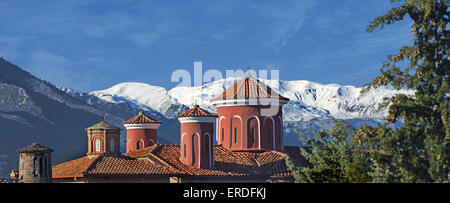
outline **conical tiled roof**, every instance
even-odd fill
[[[190,117],[217,117],[217,115],[209,112],[201,108],[198,105],[194,105],[193,108],[190,109],[176,116],[177,118]]]
[[[100,129],[121,130],[119,127],[115,126],[110,124],[105,121],[106,117],[105,115],[102,115],[102,120],[101,122],[86,129],[87,130]]]
[[[162,122],[156,120],[149,117],[145,115],[143,111],[141,111],[138,115],[128,120],[123,122],[123,124],[134,124],[151,123],[157,123],[161,124]]]
[[[280,95],[275,91],[274,91],[268,86],[259,80],[253,77],[248,73],[243,79],[239,80],[217,97],[210,101],[226,100],[247,99],[271,98],[287,100],[288,101],[289,99]]]
[[[101,121],[101,122],[86,129],[89,129],[87,130],[94,129],[115,129],[120,130],[120,128],[116,126],[110,124],[105,121]]]

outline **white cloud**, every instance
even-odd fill
[[[234,36],[240,32],[240,31],[243,27],[243,25],[235,25],[230,28],[225,30],[221,30],[218,32],[212,34],[211,37],[212,38],[216,40],[226,40],[233,36]]]
[[[253,4],[253,7],[268,19],[267,23],[272,30],[267,33],[271,33],[271,37],[266,44],[268,46],[272,48],[276,51],[280,51],[288,42],[302,27],[306,19],[308,14],[308,10],[315,5],[315,2],[311,0],[301,0],[297,1],[283,1],[283,5],[278,2],[276,4]]]
[[[163,23],[158,23],[156,27],[155,27],[151,30],[142,32],[138,32],[130,34],[128,38],[135,43],[139,45],[146,45],[155,43],[163,36],[169,32],[169,23],[167,22],[161,22]]]

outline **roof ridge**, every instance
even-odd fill
[[[229,100],[244,99],[254,99],[267,98],[280,99],[289,101],[289,98],[284,97],[278,92],[274,90],[268,85],[262,81],[256,78],[250,77],[244,77],[237,81],[231,86],[226,89],[221,94],[210,100],[211,101]]]
[[[201,108],[199,105],[195,104],[193,108],[187,110],[180,114],[176,115],[177,118],[190,117],[217,117],[217,115],[206,110]]]
[[[159,155],[154,154],[153,151],[154,151],[161,146],[163,145],[156,144],[154,148],[149,151],[148,155],[156,159],[160,162],[168,167],[172,170],[177,171],[175,172],[185,173],[186,173],[186,172],[180,169],[179,169],[166,161],[158,156]]]
[[[248,154],[250,155],[254,155],[252,156],[248,156],[250,160],[254,162],[258,168],[259,167],[262,165],[258,162],[257,158],[258,159],[259,158],[259,154]]]
[[[131,118],[127,120],[122,122],[122,124],[132,124],[149,123],[162,123],[162,122],[155,119],[147,115],[141,111],[138,115],[134,116]]]
[[[90,173],[90,169],[91,171],[94,166],[95,165],[97,164],[101,156],[102,158],[103,156],[103,154],[100,155],[97,155],[97,156],[95,155],[93,156],[96,156],[94,162],[93,160],[90,164],[82,173],[83,177],[86,174]],[[87,156],[85,157],[89,159],[91,157]]]

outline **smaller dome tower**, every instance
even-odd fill
[[[158,143],[158,135],[157,130],[162,123],[145,115],[145,114],[142,110],[138,115],[122,123],[127,130],[127,147],[126,151],[129,152],[134,151],[151,146]]]
[[[102,117],[102,121],[99,123],[86,129],[88,137],[88,150],[87,155],[97,155],[105,153],[114,154],[120,154],[120,133],[121,129],[118,127],[110,124],[105,121],[106,117],[104,114]]]
[[[18,181],[22,183],[51,183],[52,181],[51,153],[53,150],[47,147],[42,146],[34,142],[33,144],[17,151],[20,153],[19,168],[19,172]]]
[[[216,119],[217,115],[210,113],[196,105],[195,104],[193,108],[177,116],[177,117],[181,124],[180,131],[181,138],[180,139],[180,156],[179,160],[186,165],[192,166],[198,168],[211,168],[214,164],[213,138],[214,132],[214,123]]]

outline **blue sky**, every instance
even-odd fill
[[[174,0],[166,1],[136,0],[70,1],[0,0],[0,55],[10,61],[35,75],[56,85],[68,87],[81,91],[88,91],[104,89],[121,82],[142,82],[170,88],[178,84],[170,82],[172,72],[178,69],[185,69],[193,72],[194,61],[203,61],[203,71],[210,69],[219,69],[225,74],[225,69],[279,69],[281,80],[308,80],[323,83],[362,86],[378,74],[382,63],[386,59],[386,55],[393,53],[402,46],[411,43],[412,35],[409,20],[386,27],[373,33],[365,33],[366,27],[372,19],[385,13],[392,7],[388,0],[274,0],[270,1],[262,0],[212,0],[196,1]]]

